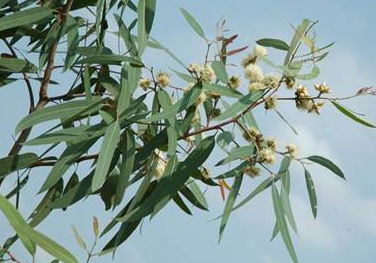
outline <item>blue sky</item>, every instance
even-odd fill
[[[302,172],[299,166],[292,168],[292,202],[300,236],[293,238],[300,261],[304,263],[325,262],[376,262],[376,256],[376,175],[374,167],[376,144],[376,131],[360,126],[343,116],[329,105],[325,105],[322,116],[307,115],[286,104],[281,108],[298,130],[299,136],[294,135],[275,115],[261,111],[257,112],[262,130],[281,139],[281,143],[291,141],[299,145],[301,157],[316,154],[328,157],[340,166],[346,175],[347,181],[342,181],[325,170],[313,165],[309,168],[315,182],[318,198],[318,217],[314,221],[311,215]],[[296,25],[304,18],[320,21],[317,30],[319,43],[324,44],[335,41],[330,54],[320,65],[321,73],[315,82],[327,81],[336,95],[352,94],[362,87],[375,85],[376,77],[374,66],[376,55],[373,45],[376,41],[374,12],[376,5],[373,1],[286,1],[197,0],[185,1],[181,0],[167,1],[159,0],[153,35],[186,63],[202,61],[206,45],[189,27],[180,13],[179,7],[184,7],[194,15],[203,27],[208,36],[215,36],[215,24],[222,17],[227,19],[227,27],[231,33],[239,34],[237,46],[253,45],[255,40],[265,37],[280,38],[288,42],[293,33],[289,23]],[[152,221],[145,220],[141,233],[137,232],[119,249],[113,262],[145,263],[150,262],[246,262],[269,263],[291,262],[280,238],[269,242],[274,220],[269,192],[264,193],[232,215],[222,242],[217,244],[219,221],[209,222],[224,208],[218,191],[208,191],[207,197],[211,206],[210,211],[205,213],[194,209],[193,218],[183,214],[172,204]],[[88,242],[92,240],[91,219],[93,215],[98,216],[103,227],[113,215],[109,212],[103,213],[103,206],[99,198],[92,198],[73,207],[64,212],[55,212],[38,229],[59,241],[82,260],[84,254],[75,242],[70,226],[73,223]],[[29,102],[22,82],[0,89],[0,108],[3,126],[0,130],[1,156],[5,155],[10,147],[14,126],[28,110],[21,107]],[[38,169],[32,173],[31,186],[21,200],[25,217],[30,211],[31,207],[40,197],[34,197],[49,169]],[[348,107],[367,114],[368,119],[376,123],[375,98],[358,98],[345,103]],[[177,65],[162,52],[151,51],[146,53],[145,60],[159,69],[167,69]],[[12,233],[1,216],[0,243]],[[259,181],[255,180],[247,183],[240,195],[245,196]],[[47,262],[48,255],[39,251],[37,262]],[[281,58],[280,54],[270,51],[270,58],[276,61]],[[18,244],[13,252],[20,255],[25,254]],[[9,184],[0,189],[2,194],[13,186]],[[236,56],[230,61],[234,63],[240,62],[241,56]],[[110,260],[110,256],[93,260],[99,262]],[[114,45],[117,40],[110,37],[107,44]],[[20,104],[14,105],[17,97]],[[219,171],[214,169],[213,174]]]

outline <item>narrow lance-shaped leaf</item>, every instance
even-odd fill
[[[245,110],[262,97],[262,92],[257,92],[253,93],[250,93],[246,95],[241,98],[227,109],[227,110],[220,115],[213,120],[215,121],[220,121],[231,118],[235,117],[238,113]]]
[[[146,1],[148,0],[140,0],[138,3],[137,9],[138,19],[138,49],[140,56],[144,51],[146,47],[147,44],[148,34],[146,30]]]
[[[219,234],[219,242],[220,242],[223,235],[224,230],[231,213],[237,197],[243,178],[243,172],[241,172],[236,178],[235,176],[234,182],[231,188],[231,190],[226,201],[226,202],[221,222]]]
[[[93,138],[86,141],[80,141],[67,147],[65,151],[62,154],[57,162],[53,167],[50,173],[39,191],[39,193],[47,190],[57,183],[59,180],[69,168],[76,160],[80,156],[88,151],[92,145],[96,142],[97,138]]]
[[[331,100],[332,104],[341,112],[348,117],[361,124],[368,127],[372,128],[376,128],[376,126],[360,118],[347,109],[343,106],[337,102],[333,100]]]
[[[78,260],[66,249],[48,237],[26,225],[21,225],[19,228],[19,232],[24,235],[27,236],[40,247],[48,253],[61,261],[65,263],[78,263]]]
[[[180,8],[181,11],[186,20],[189,24],[194,30],[198,35],[205,39],[205,34],[203,30],[199,24],[193,16],[186,10],[182,8]]]
[[[266,47],[270,47],[281,50],[286,51],[290,50],[289,49],[289,45],[282,40],[278,39],[267,38],[263,38],[256,41],[256,43],[262,46]]]
[[[0,70],[1,72],[18,73],[36,73],[39,69],[33,64],[27,60],[24,60],[16,58],[0,58]]]
[[[68,70],[71,66],[73,63],[76,56],[76,50],[79,44],[78,36],[79,38],[78,24],[77,22],[72,16],[68,15],[66,23],[67,33],[67,53],[65,58],[64,67],[64,71]]]
[[[9,174],[15,171],[17,171],[28,167],[32,164],[38,161],[38,157],[36,154],[32,153],[24,153],[26,154],[14,155],[13,155],[3,158],[0,159],[0,178]]]
[[[147,215],[152,212],[155,205],[167,196],[170,196],[177,192],[181,187],[187,181],[190,176],[190,173],[196,170],[200,166],[204,163],[204,161],[208,158],[214,147],[215,143],[214,136],[210,136],[212,137],[205,138],[192,152],[186,159],[185,161],[179,164],[175,172],[171,174],[171,176],[161,178],[159,183],[156,188],[151,194],[145,201],[142,205],[135,209],[130,213],[123,217],[117,220],[124,222],[129,222],[136,221]]]
[[[54,10],[44,7],[34,7],[36,8],[31,8],[26,10],[18,11],[12,14],[4,16],[5,17],[0,18],[0,31],[24,25],[30,25],[40,20],[47,18],[52,15],[53,11]]]
[[[315,189],[313,181],[309,172],[305,168],[305,175],[307,191],[309,196],[310,204],[311,208],[314,218],[316,218],[317,214],[317,198]]]
[[[78,113],[92,105],[96,103],[100,103],[101,99],[97,98],[93,100],[84,100],[74,101],[68,102],[54,106],[47,107],[33,112],[25,117],[20,121],[16,127],[15,132],[17,133],[27,128],[31,127],[40,123],[55,119],[63,119],[68,118]],[[93,111],[97,110],[94,107]]]
[[[120,204],[123,198],[125,189],[128,188],[130,175],[132,174],[134,164],[135,152],[136,143],[135,141],[135,137],[133,133],[129,128],[123,133],[123,141],[121,146],[122,158],[122,162],[120,167],[120,171],[119,180],[116,191],[115,205]]]
[[[18,211],[5,197],[0,194],[0,209],[17,234],[18,234],[20,239],[22,243],[29,252],[30,254],[34,255],[36,251],[36,248],[34,242],[33,242],[25,235],[19,231],[20,227],[20,226],[24,225],[28,226],[26,221]]]
[[[277,221],[278,229],[280,230],[282,238],[289,253],[294,263],[298,263],[298,259],[294,249],[293,245],[285,218],[285,214],[280,196],[276,187],[273,182],[272,187],[272,195],[273,205],[275,216]]]
[[[225,65],[221,62],[219,61],[215,61],[212,63],[212,67],[215,73],[217,78],[222,82],[226,84],[229,82],[228,76]]]
[[[284,61],[284,65],[287,66],[290,61],[292,55],[299,43],[302,37],[308,28],[310,23],[308,19],[304,19],[302,22],[302,24],[298,26],[298,27],[296,30],[292,40],[289,46],[289,48]]]
[[[112,159],[115,150],[120,138],[120,127],[118,121],[116,121],[110,125],[105,133],[100,152],[98,159],[96,168],[93,179],[92,186],[92,191],[98,190],[103,184],[106,178]]]
[[[340,168],[327,158],[320,156],[311,156],[307,158],[307,159],[320,165],[328,169],[343,179],[345,179],[345,177],[343,173]]]

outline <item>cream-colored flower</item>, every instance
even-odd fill
[[[152,81],[148,78],[141,78],[139,84],[141,88],[145,91],[149,88]]]
[[[290,89],[294,88],[295,84],[295,79],[291,77],[287,77],[285,81],[286,85],[287,88]]]
[[[252,165],[247,166],[244,170],[243,170],[245,174],[251,177],[252,178],[254,178],[260,175],[260,168],[257,167]]]
[[[215,73],[212,67],[208,64],[206,66],[205,64],[204,70],[203,70],[201,78],[203,83],[210,83],[215,77]]]
[[[158,85],[163,88],[169,85],[170,83],[170,79],[169,74],[168,74],[164,72],[161,72],[157,74],[157,79],[156,77]]]
[[[243,132],[243,138],[248,141],[256,141],[256,140],[261,138],[262,136],[261,132],[257,129],[254,127],[252,127],[248,130]]]
[[[262,82],[253,82],[251,83],[250,83],[248,87],[250,93],[251,92],[258,91],[266,89],[266,88]]]
[[[299,84],[297,89],[295,93],[295,95],[299,98],[309,98],[310,96],[306,87],[300,84]]]
[[[264,162],[270,164],[274,163],[275,161],[275,152],[268,148],[264,148],[262,149],[261,149],[258,155],[259,162],[263,163]]]
[[[262,58],[267,56],[268,54],[268,53],[265,47],[261,46],[256,44],[253,50],[253,54],[258,58]]]
[[[287,153],[293,158],[295,158],[297,153],[298,148],[293,144],[288,144],[286,145]]]
[[[200,115],[198,111],[196,110],[195,114],[191,120],[192,123],[196,123],[200,122]]]
[[[192,73],[196,75],[198,77],[200,77],[202,74],[204,70],[204,67],[198,63],[191,63],[189,66],[188,70]]]
[[[266,139],[266,143],[269,149],[270,149],[275,152],[277,147],[277,143],[275,139],[273,138],[268,138],[270,139]]]
[[[269,88],[277,88],[279,85],[281,79],[278,75],[272,74],[268,75],[266,75],[262,80],[263,85]]]
[[[229,80],[229,84],[230,88],[235,89],[236,89],[240,86],[241,82],[239,77],[235,76],[231,76]]]
[[[312,102],[310,106],[310,108],[308,108],[308,113],[314,112],[319,115],[320,115],[320,108],[324,105],[324,101],[320,101],[316,102]]]
[[[331,89],[327,86],[325,82],[321,83],[323,84],[314,84],[314,88],[321,93],[330,93],[331,91]]]
[[[160,179],[162,176],[164,172],[166,167],[166,163],[161,159],[158,158],[157,161],[157,163],[154,174],[157,179]]]
[[[242,63],[241,63],[243,68],[245,68],[249,65],[255,63],[256,59],[256,56],[252,53],[249,54],[245,57],[244,58],[242,61]]]
[[[268,97],[265,102],[264,106],[266,110],[268,110],[276,108],[277,102],[277,97],[275,96],[271,96],[273,97]]]
[[[261,68],[257,65],[253,64],[249,64],[245,69],[245,75],[250,81],[254,82],[258,82],[262,81],[263,77],[263,72]]]

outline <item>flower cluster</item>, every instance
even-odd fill
[[[212,67],[208,64],[207,64],[204,66],[201,65],[197,63],[191,63],[189,67],[188,68],[189,72],[195,76],[196,78],[200,80],[204,83],[210,83],[215,77],[216,76],[214,71]]]

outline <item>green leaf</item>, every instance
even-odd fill
[[[231,162],[237,159],[242,159],[250,156],[254,154],[255,146],[253,145],[248,145],[250,146],[246,146],[233,148],[229,154],[229,156],[222,160],[217,163],[216,166],[223,165],[227,163]]]
[[[310,174],[308,170],[305,169],[305,174],[306,184],[307,190],[309,197],[311,208],[314,218],[316,218],[317,214],[317,198],[315,189],[313,181]]]
[[[311,156],[307,158],[307,159],[320,165],[330,170],[335,174],[342,178],[343,179],[345,179],[345,177],[343,173],[340,168],[331,161],[321,156]]]
[[[51,16],[53,12],[53,10],[48,8],[42,7],[34,7],[36,8],[31,8],[26,10],[18,11],[12,14],[4,16],[5,17],[0,18],[0,31],[6,30],[7,29],[25,25],[31,25],[40,20],[45,19]]]
[[[148,0],[140,0],[138,3],[137,9],[138,19],[138,48],[140,56],[144,51],[147,45],[148,35],[147,31],[146,30],[146,1]]]
[[[202,207],[206,210],[208,210],[208,204],[203,192],[201,190],[197,184],[193,180],[188,186],[192,192],[196,199]]]
[[[106,7],[105,5],[105,1],[97,0],[96,7],[96,20],[95,27],[97,43],[98,45],[102,45],[101,35],[102,25],[102,19],[105,19],[103,12]]]
[[[218,61],[213,61],[211,65],[215,73],[217,78],[222,82],[226,84],[229,82],[228,76],[225,65],[222,62]]]
[[[120,122],[116,121],[110,125],[105,133],[100,152],[97,162],[97,164],[92,184],[92,190],[93,192],[101,188],[106,178],[112,159],[115,150],[120,138],[120,128],[119,123]]]
[[[200,83],[196,83],[194,87],[189,90],[185,95],[184,93],[184,97],[178,101],[173,105],[169,108],[161,112],[155,114],[149,117],[144,120],[146,122],[155,122],[163,119],[167,119],[174,116],[178,113],[182,111],[187,109],[190,106],[194,104],[200,95],[202,91],[202,84]]]
[[[305,33],[308,28],[310,23],[308,19],[304,19],[301,25],[299,25],[295,32],[295,33],[291,42],[287,53],[285,58],[284,63],[285,66],[289,64],[291,57],[298,45]]]
[[[175,172],[174,172],[169,176],[162,177],[159,182],[156,188],[140,207],[138,207],[124,217],[118,218],[119,221],[125,222],[129,222],[136,221],[147,215],[153,211],[154,206],[167,196],[173,196],[185,183],[189,178],[192,172],[202,165],[209,156],[213,149],[215,144],[214,135],[204,139],[191,153],[185,160],[185,161],[179,164]]]
[[[214,179],[224,179],[229,178],[236,177],[243,173],[243,170],[251,163],[247,161],[246,161],[244,162],[243,162],[239,165],[233,169],[229,171],[227,171],[215,177]]]
[[[54,106],[47,107],[33,112],[22,119],[18,124],[15,129],[15,133],[18,133],[23,130],[38,124],[55,119],[63,119],[68,118],[76,114],[81,112],[86,109],[98,103],[102,100],[97,98],[93,100],[85,100],[73,101],[64,103]],[[88,114],[99,109],[95,108],[90,111],[85,113]]]
[[[216,141],[217,145],[223,149],[225,150],[226,147],[233,141],[234,141],[234,137],[233,133],[228,131],[224,131],[217,136]],[[227,150],[226,151],[227,153]]]
[[[29,239],[28,235],[23,234],[19,231],[21,226],[25,226],[29,227],[26,221],[18,211],[5,197],[0,194],[0,209],[18,235],[21,241],[25,247],[30,253],[30,254],[34,255],[36,251],[36,249],[35,245],[32,240]]]
[[[333,100],[331,100],[331,103],[341,112],[350,118],[359,123],[365,126],[373,128],[376,128],[376,126],[362,119],[361,119],[354,114],[343,106],[341,105],[337,102]]]
[[[38,69],[35,65],[30,62],[29,61],[16,58],[0,58],[0,72],[20,73],[35,73],[39,70]]]
[[[131,64],[131,66],[142,67],[145,65],[139,60],[131,57],[119,55],[105,54],[101,54],[103,55],[92,55],[86,58],[80,60],[75,63],[78,64],[91,64],[112,65],[120,65],[121,62],[127,62]]]
[[[72,225],[71,228],[72,226],[72,230],[74,234],[76,240],[78,244],[82,249],[87,250],[87,247],[84,241],[80,235],[79,234],[75,226]]]
[[[168,145],[168,156],[173,156],[176,152],[178,138],[177,129],[178,131],[177,123],[175,117],[171,117],[166,120],[167,125]],[[160,104],[164,110],[169,109],[172,105],[172,101],[170,96],[166,91],[162,90],[161,90],[157,92],[157,97]]]
[[[169,55],[172,58],[179,64],[184,68],[186,68],[185,64],[175,55],[167,48],[164,46],[159,42],[155,39],[151,37],[150,38],[153,42],[148,43],[150,47],[158,49],[163,51]],[[152,43],[152,47],[151,44],[151,43]]]
[[[119,29],[119,33],[123,40],[132,57],[138,57],[138,51],[136,46],[131,36],[130,31],[124,23],[120,16],[116,14],[114,14],[115,20],[117,21]]]
[[[123,135],[123,140],[121,145],[122,161],[120,168],[120,172],[118,185],[117,185],[115,201],[115,205],[120,204],[123,198],[125,189],[129,186],[129,180],[133,170],[135,156],[136,146],[135,137],[131,130],[127,129]]]
[[[272,47],[279,50],[288,51],[289,49],[289,45],[282,40],[278,39],[267,38],[263,38],[256,41],[256,43],[260,45],[261,46],[268,47]]]
[[[199,24],[193,16],[186,10],[182,8],[180,8],[181,11],[186,20],[189,24],[199,36],[201,36],[204,40],[205,38],[205,34],[203,30]]]
[[[64,71],[68,70],[72,65],[75,59],[76,55],[76,50],[79,44],[79,26],[76,20],[70,15],[68,15],[66,23],[67,33],[67,52],[64,63]]]
[[[228,97],[230,98],[234,98],[238,99],[243,97],[244,95],[238,91],[231,89],[230,88],[226,86],[222,86],[217,84],[212,83],[210,84],[203,84],[203,89],[206,90],[220,94],[222,96]]]
[[[282,206],[287,218],[287,219],[295,233],[298,233],[296,224],[292,210],[290,201],[289,194],[283,185],[282,183],[281,187],[281,191],[280,194]]]
[[[243,174],[238,175],[240,176],[235,177],[231,190],[227,198],[222,218],[220,226],[219,237],[219,242],[220,242],[225,228],[231,213],[240,189],[243,178]]]
[[[147,34],[149,35],[151,31],[154,19],[156,7],[156,0],[146,0],[145,5],[145,29]]]
[[[50,206],[50,207],[55,209],[58,208],[62,208],[67,207],[75,203],[91,193],[90,190],[92,179],[94,172],[92,172],[87,176],[80,182],[70,189],[62,196],[54,201]]]
[[[75,142],[80,140],[85,137],[89,138],[104,127],[103,123],[92,126],[83,125],[76,127],[68,128],[44,134],[41,135],[24,143],[23,145],[28,146],[34,146],[43,145],[62,142],[62,141],[71,142]]]
[[[320,71],[318,67],[317,66],[313,66],[313,67],[310,73],[302,75],[298,75],[297,74],[296,79],[305,80],[311,80],[317,77],[320,73]]]
[[[181,198],[179,194],[175,194],[173,198],[172,198],[175,203],[177,204],[180,209],[189,215],[192,215],[192,213],[185,203],[184,202],[182,198]]]
[[[272,186],[272,196],[274,212],[276,217],[278,228],[281,232],[282,238],[289,253],[294,263],[298,263],[298,259],[294,249],[285,218],[285,214],[280,196],[276,187],[273,183]]]
[[[220,121],[235,117],[238,113],[247,109],[248,108],[261,98],[263,93],[259,91],[260,92],[250,93],[248,94],[239,99],[237,102],[232,105],[225,111],[219,116],[214,119],[214,121]]]
[[[21,170],[22,169],[27,168],[32,164],[38,161],[38,156],[34,153],[24,153],[26,154],[14,155],[9,156],[0,159],[0,178],[1,178],[15,171]]]
[[[66,149],[62,154],[59,159],[53,167],[50,173],[38,193],[45,191],[55,185],[64,174],[69,168],[77,159],[79,157],[90,149],[92,145],[96,142],[97,138],[93,138],[85,141],[80,141],[76,143],[72,144],[68,147]]]
[[[70,252],[60,245],[48,237],[26,225],[21,225],[18,230],[22,234],[29,237],[35,243],[49,254],[63,262],[68,263],[78,263],[78,261]]]
[[[201,203],[202,199],[200,201],[196,196],[191,190],[191,189],[186,186],[183,186],[179,191],[180,193],[184,195],[184,196],[190,203],[198,208],[206,211],[208,210],[206,201],[205,199],[206,207],[205,204]],[[200,189],[199,188],[195,190],[198,190],[199,192],[199,198],[203,197],[203,194],[202,194]]]

